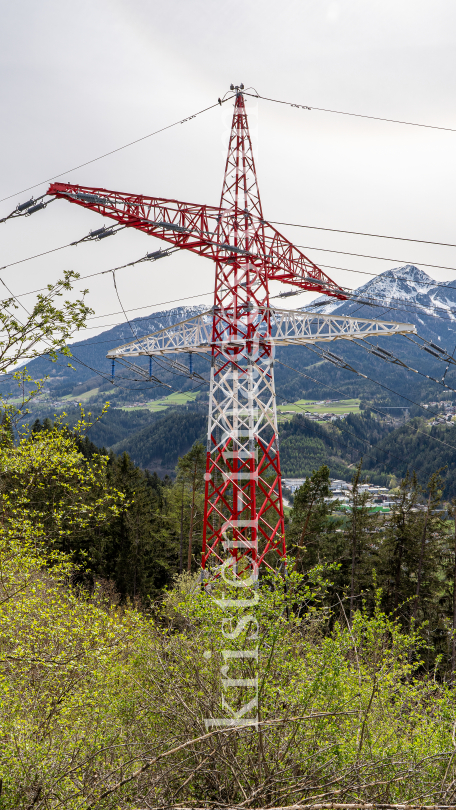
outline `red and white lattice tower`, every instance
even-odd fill
[[[210,566],[211,558],[221,559],[221,541],[225,557],[228,550],[237,557],[247,553],[259,565],[265,559],[271,563],[273,557],[285,558],[285,536],[278,439],[273,360],[269,306],[268,272],[265,260],[263,215],[243,94],[238,90],[233,118],[220,205],[221,214],[217,230],[217,242],[234,248],[229,256],[223,255],[217,258],[212,331],[212,359],[209,404],[209,415],[202,567]]]
[[[227,555],[251,565],[276,568],[285,562],[285,540],[274,378],[274,348],[279,346],[331,341],[336,339],[415,332],[414,325],[288,311],[270,308],[268,282],[276,279],[304,290],[319,292],[344,300],[348,294],[263,218],[242,85],[235,88],[235,103],[220,206],[214,207],[62,183],[51,184],[48,193],[93,210],[128,227],[132,227],[213,260],[216,266],[214,305],[210,312],[131,342],[108,353],[108,357],[121,359],[144,375],[144,369],[131,363],[132,358],[143,356],[175,357],[185,352],[211,354],[211,367],[202,568],[214,576]],[[102,229],[92,235],[102,237],[108,233]]]

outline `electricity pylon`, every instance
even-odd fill
[[[215,576],[227,555],[256,567],[262,564],[275,569],[285,558],[285,540],[274,378],[274,347],[373,336],[415,333],[414,325],[319,315],[270,308],[268,281],[276,279],[296,287],[345,300],[348,294],[263,218],[242,85],[235,88],[235,103],[221,199],[219,208],[54,182],[48,193],[95,211],[126,226],[133,227],[174,245],[213,260],[216,266],[214,304],[209,312],[109,351],[108,357],[128,361],[137,356],[170,356],[176,368],[180,366],[175,356],[183,352],[208,353],[211,359],[202,567]],[[91,235],[109,235],[105,229]]]

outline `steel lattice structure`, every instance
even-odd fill
[[[371,320],[351,317],[315,314],[304,311],[293,311],[270,308],[265,311],[257,309],[251,317],[254,321],[258,339],[275,347],[326,342],[332,342],[339,339],[345,340],[408,334],[416,329],[409,324],[390,321]],[[198,353],[212,353],[214,347],[218,344],[212,340],[213,317],[214,312],[213,309],[174,325],[136,339],[109,351],[107,358],[118,359],[146,356],[163,356],[193,352]],[[244,347],[245,340],[241,337],[231,337],[230,347]]]
[[[242,86],[235,88],[235,103],[220,206],[214,207],[54,182],[48,193],[95,211],[126,226],[133,227],[179,247],[213,260],[216,266],[214,304],[212,311],[112,350],[107,356],[128,361],[141,355],[172,356],[186,351],[211,354],[211,368],[202,567],[215,575],[228,554],[235,564],[244,558],[248,565],[276,567],[286,556],[273,364],[276,346],[416,332],[414,325],[277,310],[270,307],[268,281],[278,280],[308,291],[320,292],[344,301],[347,293],[263,218]]]

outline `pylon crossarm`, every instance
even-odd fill
[[[195,317],[134,340],[108,352],[107,357],[113,359],[124,357],[133,357],[172,354],[194,351],[211,352],[212,322],[212,312],[209,311]]]
[[[412,324],[389,321],[365,319],[342,316],[324,315],[318,315],[304,311],[293,311],[270,308],[271,336],[274,343],[283,345],[301,343],[333,341],[337,339],[352,339],[370,336],[378,337],[405,334],[416,334],[416,327]]]
[[[126,227],[132,227],[181,249],[185,249],[207,258],[227,264],[239,258],[249,259],[250,271],[260,270],[270,279],[279,280],[305,290],[321,292],[344,300],[347,296],[345,291],[275,228],[255,213],[250,212],[249,216],[240,224],[236,210],[180,201],[174,199],[158,198],[92,187],[56,182],[49,187],[47,194],[93,211]],[[103,238],[96,230],[92,237]]]
[[[223,328],[219,340],[213,340],[211,326],[212,310],[182,322],[137,339],[110,351],[106,357],[113,358],[147,356],[186,353],[190,352],[209,353],[216,347],[233,352],[232,361],[236,362],[236,353],[273,345],[277,346],[296,345],[320,342],[331,342],[338,339],[356,340],[369,336],[379,337],[397,335],[416,334],[416,327],[412,324],[328,315],[318,315],[302,311],[282,310],[269,308],[257,311],[253,310],[248,311],[236,321],[238,336],[223,340]],[[253,326],[257,329],[254,341],[249,339],[248,330]],[[224,319],[228,326],[232,318],[227,312]],[[266,332],[270,323],[271,334]]]
[[[132,227],[181,248],[187,249],[212,259],[217,250],[214,244],[214,234],[217,228],[220,211],[218,207],[191,203],[164,198],[159,198],[136,194],[119,192],[105,189],[57,182],[50,185],[48,193],[116,221],[128,227]]]

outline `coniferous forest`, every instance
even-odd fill
[[[108,454],[87,439],[85,418],[71,429],[61,422],[37,422],[15,440],[9,420],[3,419],[0,448],[1,516],[0,532],[2,792],[3,807],[105,808],[212,803],[258,807],[281,806],[324,797],[326,802],[430,803],[453,804],[455,797],[453,756],[455,655],[455,503],[444,499],[438,470],[421,486],[412,470],[398,483],[394,510],[387,516],[372,512],[362,489],[362,463],[353,468],[349,510],[329,502],[329,467],[321,464],[295,494],[286,529],[289,558],[288,575],[262,574],[254,616],[246,626],[234,597],[229,615],[215,593],[202,592],[198,572],[201,543],[205,450],[199,441],[179,460],[174,477],[160,478],[138,468],[127,455]],[[260,726],[206,730],[205,719],[220,716],[221,705],[237,706],[220,679],[222,656],[254,641],[258,649]],[[251,661],[238,661],[235,674],[248,684]],[[241,640],[226,628],[241,627]]]

